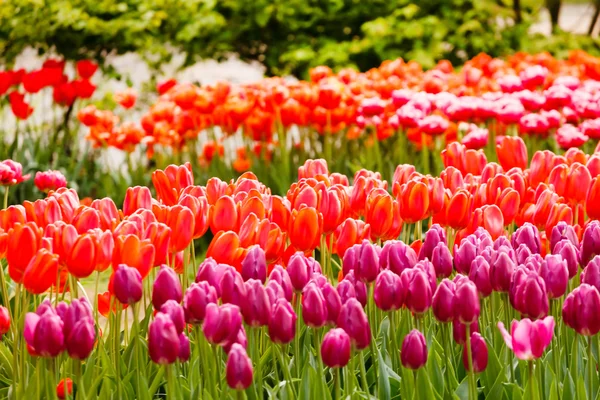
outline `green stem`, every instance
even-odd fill
[[[300,353],[301,327],[302,318],[301,315],[301,306],[300,293],[294,293],[295,307],[295,311],[297,316],[296,327],[296,336],[294,340],[295,351],[294,356],[294,364],[296,372],[296,378],[301,379],[301,370],[300,365],[302,357]]]
[[[166,364],[165,367],[167,379],[167,400],[171,400],[175,398],[175,389],[174,385],[172,368],[173,366],[169,364]]]
[[[574,371],[570,372],[576,374],[578,373],[578,363],[579,339],[579,335],[575,333],[575,349],[574,353],[571,357],[575,357],[574,364],[575,366]],[[578,384],[575,384],[576,394],[576,396],[577,400],[581,400],[582,399]],[[577,382],[577,375],[573,376],[575,382]]]
[[[588,336],[588,346],[587,350],[588,362],[589,384],[589,397],[587,398],[594,398],[593,393],[593,376],[595,368],[595,364],[592,353],[592,336]]]
[[[533,369],[533,361],[529,359],[528,363],[529,375],[530,382],[529,380],[529,395],[530,393],[529,399],[534,400],[535,400],[534,394],[535,378],[534,372]]]
[[[4,194],[3,209],[7,209],[8,207],[8,202],[9,190],[9,186],[5,186]]]
[[[413,370],[413,385],[414,389],[413,394],[413,400],[415,400],[419,399],[417,383],[417,377],[418,379],[417,373],[418,375],[418,370]]]
[[[321,340],[322,342],[321,333],[321,329],[317,329],[314,331],[315,343],[315,348],[317,355],[319,367],[319,374],[323,391],[322,393],[325,394],[327,391],[327,386],[325,378],[325,369],[324,367],[320,349],[321,349]]]
[[[473,367],[472,354],[470,332],[470,325],[466,324],[465,326],[466,342],[468,362],[468,367],[469,389],[469,399],[476,400],[476,390],[474,378]]]
[[[334,400],[337,400],[341,399],[340,384],[340,368],[334,368],[333,371],[334,379],[335,395]]]
[[[291,399],[296,399],[296,392],[293,384],[292,383],[292,379],[289,368],[289,365],[286,364],[284,354],[288,354],[285,346],[278,348],[278,354],[280,361],[284,377],[286,381],[286,386],[290,395]]]
[[[361,380],[363,388],[363,389],[367,394],[371,393],[369,391],[369,387],[367,379],[365,363],[363,351],[361,350],[359,353],[360,361],[359,365],[361,373]]]

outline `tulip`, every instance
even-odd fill
[[[63,322],[59,316],[52,312],[46,312],[33,324],[30,328],[33,332],[32,342],[27,339],[27,335],[25,338],[28,343],[35,351],[39,355],[43,357],[57,357],[65,348],[65,340],[63,332]],[[33,319],[26,320],[25,332],[28,330],[27,323]]]
[[[168,315],[158,312],[149,326],[148,331],[148,349],[151,360],[158,364],[171,364],[176,361],[180,350],[180,342],[178,333],[174,323]]]
[[[392,311],[402,308],[404,297],[402,282],[399,276],[388,270],[384,270],[379,273],[375,283],[374,294],[373,294],[375,303],[377,307],[384,311]]]
[[[152,196],[149,189],[144,186],[134,186],[136,187],[131,187],[126,190],[125,197],[123,205],[123,212],[125,216],[129,216],[139,209],[152,209]]]
[[[563,239],[557,243],[553,248],[553,252],[552,253],[560,256],[566,262],[568,270],[569,278],[574,277],[577,273],[579,265],[579,251],[577,247],[571,241],[567,239]]]
[[[235,339],[229,341],[223,345],[223,349],[227,355],[230,351],[232,346],[235,344],[241,345],[244,349],[246,349],[248,344],[247,339],[246,332],[244,327],[242,324],[242,326],[235,337]]]
[[[44,248],[40,248],[31,260],[24,272],[22,282],[25,288],[31,293],[36,294],[40,294],[48,290],[56,281],[56,277],[58,273],[58,256]]]
[[[73,327],[68,335],[65,334],[65,342],[67,351],[70,357],[81,360],[87,358],[93,350],[96,339],[96,333],[93,321],[94,320],[90,318],[79,320]]]
[[[30,175],[22,175],[22,165],[19,163],[9,159],[8,160],[0,161],[0,186],[11,186],[22,182],[29,179]]]
[[[367,195],[365,210],[365,222],[371,226],[371,233],[373,240],[379,239],[386,236],[392,227],[394,222],[394,215],[393,211],[394,207],[394,201],[391,195],[383,188],[375,188]]]
[[[344,367],[348,364],[351,354],[351,342],[350,337],[342,328],[336,328],[327,332],[324,336],[320,351],[323,362],[328,368],[340,368]]]
[[[431,257],[431,262],[435,270],[437,278],[446,278],[450,276],[452,272],[453,268],[453,264],[452,255],[446,244],[441,242],[433,249]]]
[[[182,300],[182,290],[180,282],[174,270],[166,265],[162,265],[153,284],[152,301],[154,308],[158,310],[167,300],[174,300],[179,304]]]
[[[348,218],[338,226],[334,233],[334,238],[333,242],[334,246],[334,252],[342,259],[346,251],[355,244],[361,243],[363,240],[371,237],[370,226],[363,221],[350,218]]]
[[[539,254],[541,250],[541,241],[538,229],[533,225],[529,223],[525,223],[524,225],[518,228],[512,236],[511,240],[514,248],[518,248],[520,244],[524,244],[530,249],[532,253],[536,253]]]
[[[600,219],[600,179],[597,177],[592,180],[587,193],[585,205],[586,207],[586,214],[592,219],[596,220]]]
[[[59,171],[53,170],[49,170],[43,172],[39,171],[35,174],[34,181],[35,186],[41,191],[45,193],[51,191],[55,191],[62,187],[66,187],[67,183],[66,179],[63,174]]]
[[[296,292],[301,292],[309,281],[313,273],[320,270],[320,266],[315,259],[311,257],[307,258],[302,252],[296,252],[290,259],[288,262],[287,271],[293,287]]]
[[[240,212],[239,205],[231,196],[222,196],[210,207],[208,219],[211,231],[215,234],[221,231],[238,231],[240,223]]]
[[[179,352],[177,357],[180,362],[186,362],[189,360],[191,351],[190,348],[190,343],[188,337],[183,333],[182,332],[179,336]]]
[[[343,271],[346,274],[353,269],[356,278],[366,283],[370,283],[374,282],[379,271],[379,255],[380,249],[375,245],[366,240],[365,240],[359,245],[355,245],[346,251],[343,260]]]
[[[226,366],[226,379],[229,387],[235,390],[245,390],[252,384],[253,374],[252,361],[248,356],[244,347],[237,343],[232,345],[228,355]]]
[[[178,166],[174,165],[170,165],[164,170],[157,170],[152,173],[152,181],[156,191],[158,199],[168,206],[172,206],[176,204],[182,191],[187,187],[193,185],[193,176],[190,163],[186,163],[183,165]]]
[[[56,393],[58,398],[62,400],[63,399],[67,398],[67,396],[71,396],[73,392],[73,383],[72,379],[68,378],[65,378],[60,380],[56,388]]]
[[[511,325],[511,334],[507,332],[502,322],[498,322],[498,327],[501,332],[507,347],[513,351],[518,359],[523,360],[532,360],[540,358],[545,350],[549,345],[553,337],[555,324],[553,316],[549,316],[533,322],[527,318],[520,321],[513,321]]]
[[[288,301],[292,300],[293,291],[294,289],[289,275],[286,269],[282,268],[280,265],[276,265],[271,272],[269,276],[269,281],[273,280],[277,282],[281,287],[284,291],[285,297]]]
[[[438,286],[436,291],[432,299],[432,307],[435,318],[439,321],[445,323],[454,321],[454,300],[456,288],[456,284],[452,281],[448,279],[443,279]]]
[[[414,267],[417,262],[417,257],[415,251],[401,241],[391,240],[385,243],[379,256],[379,266],[381,270],[388,269],[398,275],[400,275],[404,269],[410,268]]]
[[[371,331],[366,314],[360,303],[355,298],[350,298],[343,304],[338,318],[337,325],[345,331],[350,337],[353,344],[359,351],[369,346],[371,339]]]
[[[477,332],[473,332],[471,335],[470,345],[471,345],[472,362],[473,372],[478,373],[482,372],[486,369],[488,362],[488,350],[487,345],[484,338]],[[469,365],[467,353],[468,353],[466,349],[463,352],[462,360],[465,370],[469,371]]]
[[[60,303],[57,307],[56,312],[64,323],[64,329],[63,329],[66,339],[70,336],[75,326],[79,321],[86,320],[93,321],[92,310],[90,305],[86,299],[82,298],[81,300],[75,298],[69,306],[64,303]],[[44,309],[54,312],[49,303],[42,303],[47,306],[40,306],[37,311],[39,315],[43,315],[47,312]]]
[[[403,221],[410,223],[415,223],[425,218],[429,211],[429,193],[427,184],[420,181],[412,180],[402,186],[398,201],[400,202],[400,215]]]
[[[406,368],[416,370],[424,366],[427,362],[428,354],[427,346],[425,338],[421,332],[415,329],[414,329],[406,335],[403,341],[401,351],[400,353],[402,365]]]
[[[511,257],[511,251],[502,251],[498,250],[492,257],[489,270],[490,278],[490,283],[493,290],[500,292],[508,292],[510,288],[510,284],[514,269],[516,268],[515,262]],[[528,247],[521,245],[522,246],[529,251]]]
[[[293,340],[295,335],[297,315],[295,313],[290,303],[285,299],[279,299],[273,306],[268,328],[270,338],[273,341],[280,344],[285,344],[289,343]]]
[[[10,329],[11,323],[10,316],[9,312],[7,308],[3,306],[0,306],[0,336],[6,334]]]
[[[337,290],[333,286],[327,282],[323,286],[321,289],[324,297],[327,309],[327,323],[330,324],[335,325],[339,315],[342,305],[341,297]]]
[[[174,300],[169,300],[163,304],[160,309],[160,312],[168,316],[173,322],[175,326],[177,333],[180,334],[182,333],[185,327],[185,320],[184,311],[181,305]]]
[[[419,253],[418,259],[421,260],[425,258],[432,260],[432,256],[435,248],[441,243],[447,246],[447,241],[445,232],[442,227],[438,224],[433,224],[426,233],[424,238],[423,245]]]
[[[579,334],[586,336],[592,336],[597,334],[600,330],[600,320],[597,315],[600,311],[600,295],[598,290],[593,286],[583,282],[579,287],[575,288],[567,297],[563,303],[562,314],[565,324],[573,329]]]
[[[478,295],[477,288],[473,282],[464,280],[457,284],[454,299],[454,318],[464,324],[471,324],[478,319],[480,312],[480,303]]]
[[[548,313],[549,305],[545,282],[535,271],[527,269],[526,267],[521,266],[514,271],[509,292],[509,298],[514,308],[524,316],[535,319],[544,318]]]
[[[306,325],[313,328],[319,328],[325,325],[327,318],[327,306],[321,289],[315,284],[311,283],[311,284],[306,285],[302,293],[302,299],[301,303],[302,307],[302,313],[303,319]]]
[[[586,266],[587,264],[595,255],[600,254],[600,222],[596,221],[591,221],[586,227],[583,234],[583,238],[581,244],[581,260],[582,266]]]
[[[446,214],[445,218],[447,225],[454,229],[466,228],[469,223],[469,218],[471,217],[472,203],[472,197],[469,192],[463,189],[459,189],[456,193],[454,193],[446,207]]]
[[[235,340],[238,332],[242,324],[242,316],[238,306],[230,304],[219,305],[211,303],[206,306],[205,316],[202,328],[204,334],[206,338],[210,343],[218,345],[223,345],[229,341]]]
[[[539,272],[545,283],[548,296],[552,299],[560,298],[564,295],[567,289],[569,274],[567,263],[560,255],[547,255],[541,265]]]
[[[143,287],[141,275],[137,269],[128,266],[124,264],[120,264],[114,273],[113,284],[113,292],[116,298],[123,304],[133,304],[139,302],[143,295]]]
[[[124,236],[119,236],[115,238],[114,248],[112,262],[113,267],[123,264],[136,268],[140,273],[143,279],[147,276],[154,263],[155,255],[156,253],[155,248],[149,240],[142,240],[136,235],[132,234],[128,234]]]
[[[470,268],[469,277],[470,280],[475,283],[477,289],[479,294],[482,298],[489,296],[492,292],[492,287],[490,279],[490,267],[487,261],[481,256],[477,256],[473,261]]]
[[[453,338],[456,343],[462,346],[466,345],[466,325],[457,320],[454,320],[452,326],[453,324]],[[469,325],[469,331],[471,335],[475,332],[479,332],[479,325],[477,321],[473,322],[475,323]]]
[[[193,324],[201,324],[205,317],[207,304],[216,304],[218,299],[216,289],[208,284],[206,281],[197,283],[192,283],[190,287],[186,290],[183,300],[184,313],[186,322]]]
[[[290,242],[297,250],[304,251],[313,250],[319,245],[323,230],[323,215],[314,208],[310,207],[304,207],[297,210],[293,210],[290,219],[288,230]]]
[[[246,256],[242,262],[241,274],[245,281],[249,279],[257,279],[264,283],[266,281],[267,273],[267,267],[266,256],[264,251],[259,245],[253,245],[249,250]]]
[[[195,281],[197,283],[205,281],[212,287],[216,290],[218,298],[220,296],[220,292],[221,280],[225,271],[231,269],[231,266],[223,264],[219,264],[212,258],[208,257],[198,266],[198,272],[196,276]]]
[[[405,270],[401,273],[401,279],[402,285],[405,291],[405,305],[410,311],[416,314],[423,314],[431,307],[433,292],[426,273],[420,269],[414,268]]]
[[[265,326],[268,325],[271,315],[271,302],[270,302],[265,288],[259,280],[251,279],[245,282],[245,299],[242,303],[241,308],[245,323],[253,327]]]

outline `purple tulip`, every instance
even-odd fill
[[[354,271],[350,271],[347,275],[344,276],[344,280],[351,282],[354,287],[355,291],[355,295],[356,299],[360,302],[363,307],[365,307],[367,302],[367,288],[365,283],[359,280],[355,276]],[[340,292],[340,296],[342,295]]]
[[[402,364],[406,368],[416,370],[422,367],[426,364],[428,356],[427,344],[425,338],[421,332],[415,329],[413,329],[410,333],[406,335],[403,341],[400,355]]]
[[[230,341],[235,340],[237,334],[242,324],[242,316],[239,307],[235,305],[229,304],[217,305],[213,303],[207,305],[206,312],[202,328],[204,334],[207,340],[213,344],[222,345]]]
[[[44,315],[46,312],[50,312],[54,314],[57,314],[57,312],[52,305],[49,300],[45,300],[37,307],[36,312],[36,314],[40,316]],[[68,304],[64,303],[65,302],[61,302],[57,305],[60,306],[65,312],[68,308]]]
[[[426,273],[421,270],[416,268],[403,270],[401,277],[401,282],[406,294],[405,297],[405,304],[408,309],[415,314],[423,314],[431,307],[433,292]]]
[[[376,245],[372,244],[367,240],[363,240],[361,244],[354,245],[347,250],[343,258],[343,272],[345,275],[354,270],[355,277],[365,283],[371,283],[375,280],[379,271],[379,249]]]
[[[489,268],[490,278],[490,282],[492,289],[498,292],[508,292],[510,287],[511,278],[516,265],[508,252],[498,251],[493,257]]]
[[[185,327],[185,320],[183,307],[178,303],[174,300],[169,300],[163,304],[160,309],[160,312],[168,316],[173,322],[175,326],[177,333],[180,334],[182,333]]]
[[[465,275],[469,274],[471,265],[473,261],[478,254],[478,249],[476,245],[473,240],[469,240],[472,235],[461,241],[460,246],[454,245],[454,263],[457,271]]]
[[[516,262],[519,264],[524,264],[529,257],[533,254],[529,248],[526,244],[520,244],[515,253],[516,253]]]
[[[520,244],[525,244],[530,250],[533,253],[539,254],[541,249],[541,242],[539,230],[532,223],[526,222],[525,224],[517,229],[512,236],[511,241],[512,239],[513,248],[518,248]]]
[[[179,353],[180,340],[175,325],[168,315],[160,312],[156,314],[155,318],[150,324],[148,330],[148,348],[150,357],[152,361],[158,364],[171,364],[175,362]]]
[[[351,354],[351,342],[350,337],[342,328],[336,328],[329,331],[325,335],[320,349],[323,362],[328,368],[342,368],[348,364]]]
[[[78,321],[72,328],[69,335],[65,335],[66,348],[69,355],[72,358],[81,360],[87,358],[93,350],[96,338],[96,334],[93,319],[89,318],[85,318]]]
[[[307,258],[300,250],[290,257],[287,268],[288,273],[293,287],[296,292],[301,292],[316,270],[316,265],[317,263],[315,259],[311,257]],[[320,271],[320,266],[318,266],[318,270]]]
[[[400,275],[404,269],[412,268],[417,262],[417,255],[413,249],[401,241],[392,240],[386,242],[381,251],[379,259],[380,265],[380,269],[388,269],[397,274]]]
[[[452,281],[448,279],[443,279],[438,286],[432,300],[432,307],[435,318],[439,321],[445,323],[450,322],[454,320],[454,297],[456,289],[456,284]]]
[[[540,267],[539,273],[545,283],[548,296],[552,299],[560,298],[566,293],[569,277],[567,262],[559,255],[547,255]]]
[[[183,301],[183,305],[186,322],[192,324],[200,324],[204,321],[206,306],[211,303],[217,303],[218,299],[216,289],[207,282],[203,281],[198,283],[192,283],[185,293]]]
[[[418,269],[422,271],[426,274],[431,289],[431,293],[434,293],[437,287],[436,271],[431,262],[425,259],[418,262],[415,265],[414,269]]]
[[[271,340],[277,343],[286,344],[290,342],[294,339],[296,326],[297,317],[290,303],[284,299],[280,299],[274,304],[268,330]]]
[[[464,347],[466,343],[466,325],[457,320],[453,320],[453,338],[456,343]],[[475,332],[479,332],[479,325],[476,320],[475,322],[469,325],[469,331],[471,335]]]
[[[443,228],[438,224],[433,224],[426,233],[424,239],[423,244],[419,252],[418,259],[422,260],[426,258],[433,262],[433,254],[435,248],[442,244],[447,248],[447,241],[445,232]]]
[[[254,245],[249,248],[246,256],[242,262],[241,269],[241,274],[244,280],[255,279],[260,280],[263,284],[266,280],[267,274],[267,265],[265,252],[259,245]]]
[[[287,300],[284,290],[278,282],[274,280],[269,280],[265,288],[265,291],[268,297],[271,306],[280,298]]]
[[[245,323],[253,327],[267,326],[269,322],[271,311],[271,303],[265,289],[260,280],[251,279],[245,282],[246,289],[245,290],[246,296],[241,308]]]
[[[343,329],[350,337],[352,342],[359,351],[369,346],[371,339],[371,331],[367,317],[365,312],[358,300],[351,298],[341,308],[337,323],[339,327]]]
[[[324,296],[320,288],[314,283],[309,283],[303,288],[301,304],[302,308],[302,314],[304,322],[307,326],[314,328],[319,328],[325,325],[327,318],[327,308]]]
[[[190,343],[188,337],[183,333],[182,332],[179,336],[179,352],[177,357],[180,362],[186,362],[189,360],[190,356]]]
[[[227,355],[230,351],[232,346],[235,344],[241,345],[244,349],[246,349],[248,344],[247,339],[246,332],[244,326],[242,325],[234,339],[230,340],[223,345],[223,349]]]
[[[247,389],[252,384],[253,376],[253,371],[252,362],[246,352],[245,348],[238,344],[234,344],[229,351],[226,367],[226,379],[229,387],[239,391]]]
[[[389,270],[382,270],[377,277],[373,293],[376,306],[383,311],[393,311],[401,308],[404,302],[404,293],[401,278],[397,275]]]
[[[294,289],[292,285],[291,280],[288,273],[284,268],[279,265],[276,265],[271,272],[269,276],[269,281],[275,281],[281,286],[285,293],[285,297],[288,301],[292,300],[293,291]]]
[[[470,269],[469,278],[475,285],[479,294],[483,298],[489,296],[492,292],[492,287],[490,279],[490,267],[487,261],[481,256],[477,256],[473,261]]]
[[[579,267],[579,251],[576,245],[574,245],[570,240],[564,239],[555,244],[553,248],[553,254],[559,255],[566,261],[569,273],[569,278],[573,278],[577,274]]]
[[[349,299],[353,298],[356,299],[356,293],[354,285],[348,280],[343,280],[337,284],[336,290],[339,294],[342,305],[346,303]]]
[[[454,298],[454,318],[464,324],[471,324],[477,320],[480,314],[480,302],[477,290],[477,288],[473,282],[469,281],[463,281],[457,285]]]
[[[213,258],[209,257],[202,262],[199,266],[198,272],[196,276],[195,281],[197,283],[204,281],[208,282],[217,292],[217,297],[221,297],[220,289],[221,285],[221,281],[223,274],[226,270],[232,269],[232,267],[228,265],[224,264],[218,264]]]
[[[595,256],[587,265],[583,270],[580,276],[580,282],[588,284],[593,286],[600,291],[600,256]]]
[[[453,262],[452,255],[446,244],[440,242],[432,251],[431,262],[434,267],[437,278],[446,278],[450,276],[452,272],[453,268]]]
[[[159,310],[164,303],[169,300],[174,300],[179,304],[182,300],[182,288],[178,277],[174,270],[166,265],[162,264],[153,285],[152,299],[152,303],[155,309]]]
[[[54,313],[49,312],[45,312],[39,319],[35,325],[33,339],[33,347],[36,353],[43,357],[57,357],[65,348],[65,339],[63,331],[64,325],[60,317]]]
[[[549,303],[544,280],[539,276],[537,272],[532,271],[520,265],[515,271],[511,283],[511,287],[509,291],[509,298],[513,307],[525,317],[536,319],[544,318],[548,313]]]
[[[246,298],[246,288],[242,277],[235,269],[231,268],[224,271],[221,281],[220,291],[221,295],[221,299],[223,303],[233,304],[241,308]]]
[[[130,267],[124,264],[120,264],[114,274],[113,283],[113,292],[118,301],[123,304],[134,304],[141,300],[143,293],[142,277],[140,273],[136,268]]]
[[[600,311],[600,295],[597,289],[593,286],[583,283],[569,294],[563,303],[562,314],[565,324],[573,329],[578,333],[585,336],[592,336],[600,332],[600,318],[598,318]]]
[[[341,297],[336,289],[330,284],[326,283],[321,289],[324,297],[327,309],[327,317],[326,319],[328,324],[335,325],[339,315],[342,305]]]
[[[64,314],[62,318],[64,325],[63,329],[65,338],[69,338],[73,329],[78,322],[82,320],[88,320],[93,321],[92,309],[89,303],[84,297],[80,299],[74,299],[68,307]]]
[[[477,332],[472,332],[471,337],[470,343],[472,358],[472,367],[474,373],[478,373],[482,372],[486,369],[488,362],[488,350],[487,345],[484,338]],[[467,350],[465,345],[462,359],[465,370],[469,371],[468,354]]]
[[[503,247],[507,248],[512,249],[512,244],[509,239],[505,236],[500,236],[494,241],[493,246],[493,250],[498,250]]]
[[[550,248],[554,254],[555,245],[561,241],[566,240],[573,244],[576,248],[579,247],[579,240],[574,228],[570,225],[563,221],[559,221],[552,229],[550,240]]]

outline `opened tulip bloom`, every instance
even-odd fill
[[[513,321],[511,327],[511,333],[507,332],[502,322],[498,322],[498,326],[508,348],[512,350],[517,358],[524,360],[532,360],[540,358],[552,340],[554,333],[555,322],[553,316],[549,316],[541,320],[533,321],[527,318],[520,321]]]

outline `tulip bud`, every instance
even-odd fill
[[[596,255],[600,255],[600,221],[593,220],[587,225],[585,230],[583,234],[583,238],[581,244],[581,262],[582,266],[586,266],[589,261]]]
[[[339,315],[340,310],[342,306],[341,296],[335,288],[331,284],[327,283],[321,289],[324,297],[327,308],[327,323],[330,324],[335,325]]]
[[[542,318],[546,316],[549,308],[549,304],[544,281],[537,273],[522,266],[516,269],[511,282],[511,286],[509,292],[509,298],[514,308],[524,316],[529,318],[536,319]]]
[[[190,287],[186,290],[183,301],[183,305],[186,322],[192,324],[201,324],[205,317],[205,312],[208,304],[212,303],[216,304],[218,300],[216,290],[206,282],[203,281],[198,283],[192,283]]]
[[[340,296],[341,304],[345,304],[348,300],[352,298],[356,299],[356,291],[354,285],[348,280],[343,280],[337,284],[336,290]]]
[[[347,257],[354,258],[354,264],[353,268],[356,278],[366,283],[370,283],[374,282],[379,271],[379,258],[380,248],[366,240],[365,240],[359,245],[355,245],[346,252],[344,256],[344,264],[346,264]],[[347,274],[346,266],[344,270]]]
[[[229,387],[236,390],[245,390],[252,384],[253,376],[252,360],[248,356],[244,347],[238,344],[233,344],[229,352],[226,367],[226,379]]]
[[[336,328],[329,331],[325,335],[320,349],[323,362],[327,367],[334,368],[342,368],[348,364],[351,354],[350,336],[341,328]]]
[[[160,309],[160,312],[168,316],[173,322],[175,327],[178,334],[182,333],[185,327],[185,322],[184,311],[181,305],[174,300],[169,300],[163,304]]]
[[[490,283],[493,290],[500,292],[508,292],[510,287],[511,279],[516,266],[514,260],[510,258],[510,253],[501,251],[497,251],[492,258],[489,269],[490,277]]]
[[[583,270],[580,276],[580,281],[582,284],[585,283],[595,287],[600,291],[600,255],[593,258]]]
[[[410,333],[406,335],[403,341],[400,355],[402,364],[406,368],[416,370],[422,367],[426,364],[428,356],[427,346],[425,338],[421,332],[415,329],[413,329]]]
[[[57,314],[47,312],[40,317],[33,327],[33,347],[36,353],[43,357],[56,357],[63,351],[65,347],[63,329],[63,322]]]
[[[246,294],[246,288],[242,277],[234,268],[229,268],[225,270],[221,279],[220,286],[221,299],[223,303],[226,303],[236,305],[241,308],[245,300]]]
[[[148,348],[150,357],[152,361],[158,364],[171,364],[175,362],[179,353],[180,340],[175,326],[170,317],[160,312],[158,312],[148,328]]]
[[[359,302],[355,298],[350,298],[341,308],[337,323],[339,327],[343,329],[347,333],[358,350],[361,350],[369,346],[371,339],[371,331],[365,311]]]
[[[538,272],[539,271],[544,260],[540,254],[533,254],[527,258],[525,262],[522,266],[529,270],[534,272]]]
[[[488,361],[488,350],[487,345],[484,338],[477,332],[473,332],[471,335],[470,345],[471,343],[472,365],[474,373],[478,373],[482,372],[486,369]],[[469,371],[468,354],[466,347],[463,351],[463,355],[462,359],[465,370]]]
[[[93,321],[92,309],[88,301],[84,298],[80,299],[74,299],[64,312],[64,314],[61,318],[64,324],[64,329],[63,329],[65,338],[68,339],[71,333],[78,321],[85,320],[89,320]]]
[[[404,269],[413,268],[417,262],[417,256],[415,252],[411,247],[400,241],[391,240],[386,242],[381,251],[379,259],[380,265],[380,269],[388,269],[397,274],[400,275]]]
[[[493,250],[498,250],[503,247],[507,248],[508,249],[513,249],[512,244],[509,239],[505,236],[500,236],[494,241],[493,246]]]
[[[72,395],[73,391],[73,383],[72,379],[68,378],[65,378],[60,380],[56,388],[57,397],[62,400],[66,398],[68,396]]]
[[[255,245],[250,247],[246,256],[242,262],[241,275],[246,282],[249,279],[257,279],[264,283],[266,279],[267,273],[267,267],[265,251],[258,245]]]
[[[527,258],[528,258],[533,254],[527,245],[521,243],[515,252],[516,257],[516,261],[520,266],[520,264],[524,264]]]
[[[374,294],[374,300],[377,307],[384,311],[390,311],[399,309],[402,307],[404,300],[404,294],[401,280],[399,276],[389,270],[382,270],[379,274],[376,281],[373,296]]]
[[[213,258],[209,257],[202,262],[199,266],[198,272],[196,276],[195,281],[197,283],[204,281],[208,282],[217,292],[217,297],[220,297],[220,283],[224,272],[232,267],[224,264],[218,264]]]
[[[526,222],[525,224],[517,229],[512,236],[511,240],[514,248],[518,248],[520,244],[525,244],[529,248],[531,252],[539,254],[541,250],[541,241],[539,231],[532,223]]]
[[[570,225],[563,221],[559,221],[552,229],[550,240],[550,249],[554,252],[555,247],[560,241],[567,240],[577,247],[579,246],[579,240],[574,228]]]
[[[247,338],[245,329],[243,324],[235,337],[235,338],[229,341],[223,345],[223,349],[227,355],[230,352],[231,348],[234,344],[238,344],[241,345],[245,350],[247,347]]]
[[[134,304],[141,300],[143,293],[142,277],[139,271],[135,268],[130,267],[124,264],[120,264],[115,271],[113,281],[113,292],[116,298],[123,304]]]
[[[559,255],[547,255],[540,267],[539,273],[545,283],[548,296],[552,299],[555,299],[563,296],[567,289],[569,274],[566,261]]]
[[[595,287],[583,282],[579,287],[575,288],[567,297],[563,303],[562,314],[565,324],[573,329],[578,333],[585,336],[592,336],[600,332],[600,318],[598,318],[600,311],[600,295],[598,291]]]
[[[570,240],[564,239],[555,244],[553,248],[553,254],[560,255],[567,264],[569,275],[569,279],[573,277],[577,274],[579,266],[579,251],[577,246],[573,244]]]
[[[457,271],[465,275],[469,275],[470,268],[473,261],[477,255],[478,251],[476,244],[471,240],[469,238],[465,238],[460,244],[459,246],[455,245],[454,248],[454,260],[455,266]]]
[[[453,262],[452,255],[446,244],[440,242],[437,246],[433,249],[431,257],[431,263],[433,264],[436,274],[437,278],[446,278],[450,276],[452,272],[453,268]]]
[[[477,256],[473,261],[470,268],[469,279],[475,283],[478,292],[480,296],[484,298],[488,296],[492,293],[492,287],[490,279],[490,267],[487,261],[481,256]]]
[[[456,284],[452,281],[448,279],[443,279],[438,286],[432,300],[432,307],[434,316],[438,321],[446,323],[454,320],[454,297],[456,288]]]
[[[279,298],[286,299],[284,291],[280,284],[276,281],[272,280],[269,280],[265,288],[265,291],[268,297],[271,307]]]
[[[174,300],[179,304],[182,300],[182,290],[180,282],[174,270],[166,265],[162,265],[157,275],[153,285],[152,302],[155,309],[159,310],[164,303],[169,300]]]
[[[268,329],[271,340],[277,343],[286,344],[294,340],[297,316],[290,303],[285,299],[279,299],[274,305],[272,311],[271,318]]]
[[[313,328],[319,328],[325,325],[327,318],[327,308],[324,297],[320,288],[315,283],[311,283],[306,285],[302,293],[302,313],[303,319],[306,325]]]
[[[433,258],[433,253],[435,248],[442,244],[447,248],[447,241],[445,232],[443,228],[438,224],[433,224],[426,233],[424,238],[423,245],[419,252],[418,259],[421,260],[428,258],[431,262]]]
[[[466,343],[466,325],[457,320],[453,320],[453,338],[456,343],[464,347]],[[475,332],[479,332],[479,326],[477,321],[473,322],[475,323],[469,325],[469,331],[471,335]]]
[[[367,288],[365,283],[357,279],[354,274],[354,271],[350,271],[347,275],[344,276],[344,280],[351,282],[354,287],[355,291],[355,297],[360,303],[365,308],[367,301]],[[341,292],[340,295],[341,297]]]
[[[188,337],[183,333],[182,332],[179,336],[179,352],[177,357],[180,362],[186,362],[189,360],[190,356],[190,343]]]
[[[457,285],[454,300],[454,305],[455,309],[454,318],[459,320],[462,324],[471,324],[478,319],[480,312],[480,302],[477,291],[477,288],[473,282],[469,281],[464,281]]]
[[[285,298],[291,302],[293,293],[293,288],[290,277],[288,273],[284,268],[279,265],[276,265],[271,272],[269,276],[269,280],[276,281],[282,288],[285,294]]]
[[[271,305],[266,291],[260,280],[251,279],[245,282],[246,291],[246,296],[241,308],[244,320],[247,324],[253,327],[265,326],[268,325],[271,315]]]
[[[403,271],[401,275],[401,282],[406,294],[405,299],[405,304],[408,309],[415,314],[423,314],[431,307],[433,292],[426,273],[421,270],[416,268],[412,268]]]
[[[208,341],[213,344],[222,345],[229,341],[234,340],[242,324],[242,318],[239,307],[235,305],[229,304],[217,305],[213,303],[207,305],[202,329],[205,336]]]
[[[88,357],[93,350],[96,338],[96,333],[92,319],[84,318],[86,319],[80,319],[72,328],[69,335],[65,336],[67,352],[71,358],[83,360]]]
[[[10,329],[11,322],[9,313],[7,308],[3,306],[0,306],[0,337],[1,339],[1,335],[6,334]]]
[[[288,262],[287,270],[293,287],[296,292],[301,292],[310,279],[315,269],[316,260],[311,257],[307,258],[302,252],[296,252],[290,259]],[[317,269],[320,270],[320,265]]]

